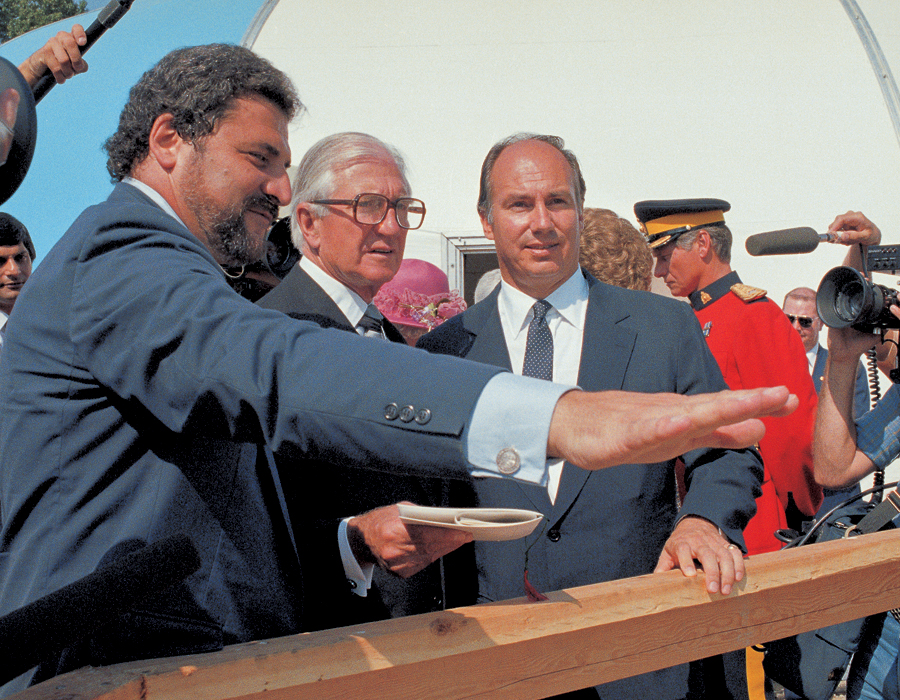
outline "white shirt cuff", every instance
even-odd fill
[[[464,437],[468,461],[473,466],[472,476],[508,476],[541,486],[547,486],[547,443],[551,419],[557,402],[562,395],[575,387],[507,373],[496,375],[488,382],[477,401],[471,420]]]
[[[374,569],[374,564],[369,563],[360,565],[352,551],[347,533],[347,524],[350,518],[345,518],[339,523],[338,538],[339,550],[344,571],[352,593],[361,597],[367,597],[367,592],[371,588]]]

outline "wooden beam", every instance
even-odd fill
[[[522,599],[233,646],[216,653],[82,670],[57,677],[14,696],[18,700],[221,700],[235,698],[258,700],[373,698],[469,698],[520,699],[538,698],[625,677],[895,608],[900,595],[900,531],[896,530],[748,558],[746,577],[727,598],[705,592],[702,575],[690,580],[676,571],[550,593],[548,602],[530,603]]]

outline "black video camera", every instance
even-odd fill
[[[290,217],[285,217],[275,221],[267,234],[267,250],[264,260],[269,270],[280,279],[284,278],[301,257],[299,252],[292,243]]]
[[[852,267],[838,267],[829,271],[820,282],[816,298],[817,312],[822,321],[830,328],[843,328],[849,326],[861,332],[872,333],[880,329],[900,328],[900,320],[891,313],[889,307],[893,304],[900,305],[897,290],[866,280],[865,275]],[[867,251],[865,269],[896,275],[900,269],[900,245],[870,246]]]

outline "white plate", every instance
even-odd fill
[[[529,510],[515,509],[480,508],[451,508],[431,507],[403,504],[398,504],[401,520],[408,524],[426,525],[466,531],[472,534],[475,540],[490,541],[503,541],[521,538],[530,534],[544,517],[541,513]]]

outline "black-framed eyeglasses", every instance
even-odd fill
[[[328,199],[314,200],[309,203],[325,205],[352,205],[354,220],[365,225],[377,225],[383,221],[389,209],[393,208],[398,225],[402,228],[411,230],[418,229],[423,223],[426,210],[424,202],[418,199],[409,197],[401,197],[392,201],[384,195],[371,193],[362,193],[351,199]]]
[[[792,325],[796,321],[802,329],[807,329],[812,326],[814,319],[810,317],[805,316],[801,316],[790,314],[786,314],[789,321]]]

